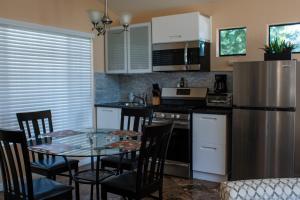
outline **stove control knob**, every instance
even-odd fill
[[[162,113],[161,116],[161,118],[165,118],[165,114]]]
[[[175,119],[179,119],[180,117],[180,115],[178,113],[175,117],[177,118]]]
[[[173,114],[171,114],[171,118],[175,118],[175,115]]]

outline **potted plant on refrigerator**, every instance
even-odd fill
[[[264,58],[265,61],[276,60],[291,60],[291,58],[292,50],[295,49],[295,44],[288,42],[284,40],[280,40],[277,38],[276,38],[272,41],[271,41],[269,45],[265,45],[264,49],[263,47],[262,49],[265,51]]]

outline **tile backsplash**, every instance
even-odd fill
[[[215,76],[215,74],[227,74],[227,83],[228,91],[232,91],[232,72],[173,72],[171,73],[160,73],[138,74],[132,74],[112,75],[100,73],[95,73],[95,89],[96,87],[95,103],[105,103],[121,101],[128,101],[128,94],[131,92],[137,95],[140,95],[147,92],[148,97],[151,97],[152,85],[154,83],[158,83],[162,87],[176,87],[177,83],[182,76],[186,81],[188,87],[208,87],[210,91],[213,91]]]

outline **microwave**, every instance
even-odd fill
[[[170,43],[152,44],[152,59],[153,71],[157,72],[162,71],[160,72],[177,71],[210,71],[210,43],[203,41],[193,41],[189,42],[182,42]]]

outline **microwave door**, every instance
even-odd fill
[[[153,51],[153,71],[180,71],[185,70],[185,65],[184,60],[185,62],[185,56],[184,58],[185,53],[184,48],[180,49],[175,49],[159,50]]]
[[[202,70],[209,71],[210,63],[209,44],[204,42],[195,41],[193,42],[167,43],[168,44],[154,44],[152,49],[153,49],[152,55],[153,57],[152,61],[153,65],[153,71],[197,71]]]

